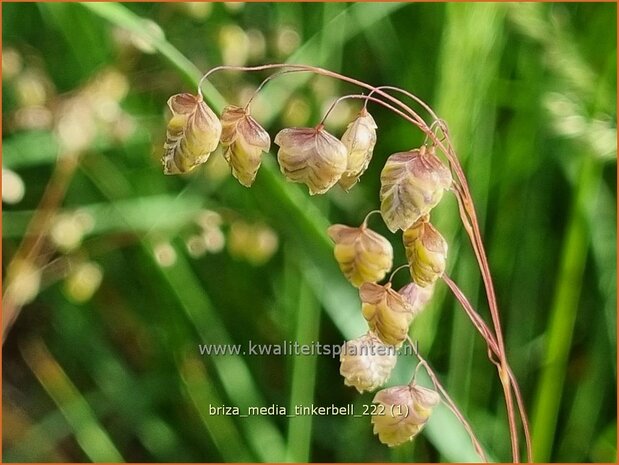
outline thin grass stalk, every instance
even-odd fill
[[[497,319],[492,318],[495,330],[496,340],[496,346],[498,351],[499,363],[496,364],[505,397],[508,414],[508,418],[512,440],[512,454],[515,462],[519,462],[519,454],[517,436],[518,435],[515,420],[513,400],[511,396],[512,383],[516,377],[508,375],[511,369],[507,361],[504,348],[500,323],[498,319],[498,308],[496,304],[496,298],[490,299],[489,288],[494,296],[494,290],[481,237],[476,221],[476,216],[472,222],[467,214],[467,203],[466,196],[460,188],[455,190],[461,218],[466,231],[470,238],[476,257],[481,268],[488,297],[491,315],[497,315]],[[523,422],[523,428],[525,435],[525,441],[527,445],[527,461],[532,462],[532,452],[530,434],[526,413],[523,409],[524,404],[520,398],[518,405],[520,416]],[[514,391],[520,392],[519,387],[514,387]]]
[[[492,355],[499,356],[499,350],[495,339],[487,325],[472,306],[464,294],[453,280],[444,274],[442,279],[448,286],[488,345],[489,354],[488,354],[490,361],[497,366],[500,362],[494,359]],[[530,438],[530,432],[528,419],[521,392],[512,369],[508,366],[508,373],[517,403],[524,432],[527,451],[527,455],[531,462],[532,454],[532,446]]]
[[[466,297],[453,280],[445,274],[443,274],[442,278],[457,299],[461,304],[467,315],[471,320],[486,342],[493,353],[498,356],[499,354],[499,350],[495,339],[492,333],[484,321],[474,309]]]
[[[446,405],[458,419],[465,429],[466,430],[477,453],[483,462],[488,462],[488,460],[479,441],[470,425],[464,416],[459,410],[456,405],[438,379],[436,374],[429,364],[420,354],[416,346],[409,336],[407,336],[407,340],[420,363],[424,367],[434,386],[441,394],[443,396]]]
[[[6,269],[11,269],[13,264],[22,260],[27,261],[36,266],[42,267],[46,263],[42,263],[41,256],[45,243],[44,239],[47,235],[51,223],[58,208],[62,202],[68,187],[78,166],[79,160],[79,155],[67,154],[58,157],[51,178],[27,227],[23,238]],[[2,343],[3,345],[15,321],[18,317],[22,306],[12,299],[10,288],[13,280],[11,276],[8,277],[2,302]]]

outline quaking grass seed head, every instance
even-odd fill
[[[224,108],[221,118],[222,125],[221,142],[224,152],[224,156],[231,168],[233,176],[244,186],[251,187],[255,179],[257,172],[260,167],[262,153],[269,151],[271,142],[268,132],[243,108],[231,105]]]
[[[440,233],[434,228],[427,217],[424,217],[403,233],[403,240],[412,279],[415,284],[422,287],[426,287],[430,286],[443,275],[446,265],[448,247],[447,243]]]
[[[289,128],[281,130],[276,136],[274,141],[280,148],[278,152],[278,161],[282,173],[292,182],[304,183],[308,186],[310,195],[326,193],[339,180],[346,168],[347,158],[347,150],[341,141],[326,131],[323,126],[313,128]]]
[[[397,361],[397,356],[393,347],[384,345],[373,333],[368,333],[362,336],[345,343],[340,358],[340,373],[344,378],[345,385],[355,387],[359,393],[366,391],[372,391],[383,385],[388,379]]]
[[[373,432],[378,435],[380,441],[391,448],[412,440],[422,430],[430,416],[434,407],[440,402],[440,396],[433,390],[413,384],[405,386],[398,386],[381,390],[374,397],[373,402],[380,406],[375,410],[376,414],[372,415]]]
[[[343,274],[356,288],[367,282],[376,282],[383,279],[392,266],[393,256],[393,248],[387,239],[363,225],[357,228],[337,224],[329,227],[327,231],[331,239],[335,242],[334,255]]]
[[[398,347],[405,341],[408,334],[409,326],[414,316],[413,310],[402,295],[393,290],[390,283],[384,286],[372,283],[364,283],[359,290],[362,306],[362,313],[367,322],[369,327],[379,338],[385,344]]]
[[[162,163],[164,170],[164,174],[180,174],[189,172],[197,166],[207,161],[210,154],[217,148],[222,130],[221,124],[216,115],[204,101],[201,95],[196,96],[187,93],[173,95],[168,101],[168,105],[172,113],[172,117],[168,123]]]
[[[364,107],[355,120],[349,124],[341,139],[342,143],[346,146],[348,153],[346,170],[339,181],[339,185],[348,192],[359,180],[360,176],[365,172],[371,160],[377,137],[376,134],[377,125],[371,116]]]
[[[389,229],[394,232],[400,229],[405,230],[415,223],[420,217],[426,214],[439,203],[445,190],[451,186],[452,182],[451,172],[436,155],[434,147],[421,146],[421,148],[393,154],[388,159],[381,173],[381,184],[380,195],[382,215]]]

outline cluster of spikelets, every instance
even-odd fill
[[[342,351],[340,371],[347,385],[355,387],[359,392],[375,390],[387,382],[396,363],[395,350],[406,341],[412,320],[421,311],[432,295],[434,284],[445,271],[448,244],[429,221],[429,212],[440,200],[444,191],[451,185],[451,173],[436,157],[432,149],[425,146],[408,152],[397,153],[389,157],[381,174],[381,213],[386,224],[391,231],[403,230],[402,236],[412,281],[397,292],[390,283],[378,284],[392,268],[393,248],[387,239],[368,228],[365,221],[357,228],[334,224],[329,229],[329,235],[335,243],[334,255],[344,276],[359,289],[362,313],[368,324],[368,333],[352,341],[346,342]],[[424,426],[439,398],[437,392],[411,384],[381,390],[375,396],[373,402],[381,406],[372,417],[374,431],[382,442],[390,446],[395,446],[413,439]]]
[[[396,363],[396,350],[407,340],[410,323],[431,297],[434,284],[445,271],[447,243],[430,222],[429,214],[452,184],[451,172],[437,157],[433,146],[425,146],[389,156],[381,173],[380,209],[384,222],[392,233],[401,230],[412,282],[396,292],[389,283],[379,284],[393,267],[393,251],[390,241],[367,227],[366,220],[358,227],[334,225],[327,230],[335,244],[334,255],[344,276],[359,290],[363,314],[369,329],[366,334],[345,343],[342,353],[340,370],[346,385],[355,387],[359,392],[376,390],[387,382]],[[220,143],[233,175],[243,186],[251,187],[261,163],[262,154],[270,150],[271,142],[269,134],[250,114],[248,107],[226,106],[219,119],[201,97],[185,93],[172,96],[167,103],[173,115],[168,124],[162,163],[166,174],[186,173],[205,162]],[[376,123],[364,106],[355,120],[350,123],[340,139],[326,131],[321,123],[315,128],[289,128],[281,130],[273,140],[279,147],[277,159],[282,173],[291,181],[306,184],[311,195],[325,193],[337,183],[346,191],[355,185],[370,163],[376,142]],[[381,407],[372,418],[375,433],[383,443],[393,446],[412,440],[424,426],[439,398],[435,391],[413,384],[380,390],[372,401]]]
[[[271,141],[269,134],[250,114],[249,109],[230,105],[223,109],[220,120],[204,101],[202,96],[185,93],[172,96],[167,102],[173,117],[168,121],[166,141],[162,161],[165,174],[185,174],[205,162],[220,143],[224,151],[224,157],[229,164],[233,175],[244,186],[251,187],[261,164],[262,153],[270,151]],[[312,128],[287,128],[280,131],[273,140],[279,147],[278,160],[282,173],[291,181],[307,184],[311,195],[325,193],[338,182],[346,191],[352,187],[367,168],[376,139],[376,123],[364,108],[355,120],[349,125],[341,140],[326,131],[322,125]]]

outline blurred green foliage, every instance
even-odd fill
[[[359,224],[367,212],[378,207],[379,174],[386,155],[421,144],[422,135],[382,108],[370,107],[380,131],[371,168],[349,195],[337,190],[311,200],[303,187],[284,182],[272,155],[268,155],[251,191],[237,184],[218,152],[191,176],[163,177],[159,162],[165,131],[167,97],[177,92],[194,92],[200,72],[221,64],[258,64],[288,61],[325,67],[372,83],[398,85],[429,101],[447,122],[471,184],[502,311],[508,353],[530,413],[537,461],[616,461],[616,4],[603,4],[206,3],[128,4],[3,3],[2,127],[3,131],[3,276],[20,281],[17,318],[3,346],[3,461],[473,461],[477,459],[461,426],[447,410],[440,407],[415,442],[390,451],[373,437],[369,418],[325,417],[230,417],[209,415],[209,405],[369,404],[372,397],[345,387],[331,357],[199,356],[198,343],[341,342],[365,331],[357,294],[338,272],[325,231],[330,223]],[[434,299],[410,331],[494,459],[509,460],[509,438],[500,385],[480,339],[444,285],[438,285]],[[358,90],[324,78],[297,75],[278,78],[257,99],[252,112],[273,134],[284,126],[314,124],[334,97]],[[432,218],[450,243],[449,272],[484,317],[489,317],[480,277],[452,195],[446,197]],[[244,102],[265,74],[216,73],[204,91],[213,107]],[[328,119],[327,127],[339,136],[359,105],[345,103]],[[408,382],[415,362],[409,357],[400,359],[390,384]],[[370,225],[393,240],[398,265],[405,260],[400,242],[375,218]],[[17,261],[25,248],[32,253]],[[394,282],[405,284],[404,272]]]

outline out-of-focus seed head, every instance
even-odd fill
[[[72,155],[87,150],[94,141],[98,131],[97,120],[94,114],[92,104],[89,99],[79,94],[66,100],[61,101],[56,110],[55,132],[58,142],[62,148],[63,153]]]
[[[18,106],[22,107],[37,106],[44,106],[49,100],[53,93],[53,87],[48,77],[41,69],[35,68],[28,68],[16,76],[14,83],[14,91]]]
[[[345,171],[339,181],[339,185],[347,191],[351,189],[359,180],[360,176],[364,173],[368,166],[372,157],[374,148],[376,141],[376,132],[377,126],[373,118],[364,108],[355,120],[349,124],[341,139],[348,151],[347,166]]]
[[[398,291],[401,294],[411,307],[415,316],[419,314],[424,308],[426,304],[432,297],[434,290],[434,284],[424,287],[420,286],[413,282],[411,282]]]
[[[263,33],[260,29],[254,28],[246,31],[249,42],[249,48],[248,52],[250,61],[258,62],[264,59],[266,51],[266,40]]]
[[[73,220],[75,221],[85,235],[92,232],[95,226],[96,222],[91,212],[84,208],[77,208],[73,213]]]
[[[59,213],[54,218],[49,231],[49,236],[53,244],[62,252],[66,253],[74,250],[80,246],[86,232],[78,217],[73,213]]]
[[[128,39],[131,45],[140,51],[147,54],[152,54],[156,53],[157,49],[155,46],[156,43],[165,41],[165,34],[161,27],[156,22],[149,19],[140,19],[139,31],[131,32],[130,31]]]
[[[226,9],[227,10],[232,13],[237,13],[242,10],[245,6],[245,2],[223,2],[223,4]]]
[[[64,287],[65,294],[72,300],[79,303],[85,302],[91,299],[94,294],[100,286],[102,280],[103,274],[102,268],[97,264],[93,262],[86,262],[75,265],[65,280]]]
[[[53,125],[53,113],[49,108],[41,106],[30,106],[19,108],[15,113],[13,121],[15,128],[28,130],[39,129],[49,130]]]
[[[210,228],[212,229],[205,230],[202,235],[205,245],[207,252],[215,254],[221,252],[224,248],[226,243],[226,239],[223,231],[219,228]]]
[[[202,257],[207,251],[206,242],[203,235],[195,234],[189,237],[185,240],[185,244],[188,252],[191,257],[196,258]]]
[[[21,56],[18,51],[13,48],[9,47],[3,47],[2,52],[2,80],[10,80],[14,78],[19,75],[22,70],[23,66],[23,61]]]
[[[2,168],[2,202],[8,204],[17,204],[22,200],[25,194],[25,184],[21,177],[15,172],[9,169]]]
[[[321,105],[321,114],[328,114],[329,125],[332,127],[334,132],[343,132],[346,127],[350,124],[352,120],[358,116],[358,112],[353,106],[354,104],[349,100],[341,100],[338,96],[330,95],[325,98]],[[321,100],[316,96],[314,97],[318,100]]]
[[[447,243],[440,233],[430,224],[427,217],[424,217],[403,233],[403,240],[410,269],[411,277],[416,284],[422,287],[427,287],[433,284],[444,272],[446,265],[448,247]]]
[[[213,228],[217,228],[221,226],[223,221],[221,215],[217,212],[212,210],[204,209],[199,212],[195,217],[195,221],[201,228],[205,230]]]
[[[306,97],[299,95],[290,97],[281,115],[281,121],[283,126],[292,127],[301,127],[306,125],[312,114],[312,108],[309,101]],[[256,103],[260,103],[259,99]]]
[[[162,267],[170,267],[174,265],[177,260],[177,256],[175,248],[168,242],[163,241],[156,244],[153,249],[153,253],[156,260],[158,264]]]
[[[378,435],[380,441],[390,447],[396,446],[412,440],[424,427],[431,414],[433,409],[440,402],[440,396],[435,391],[416,385],[398,386],[381,390],[375,396],[372,402],[379,405],[372,416],[373,432]]]
[[[247,223],[241,220],[236,220],[230,226],[228,241],[228,250],[233,257],[245,260],[254,265],[259,266],[267,262],[277,251],[279,244],[279,240],[277,235],[274,230],[267,225],[263,224],[253,224]]]
[[[400,346],[407,336],[409,327],[413,317],[413,310],[401,295],[391,288],[390,282],[384,286],[372,283],[364,283],[360,288],[360,296],[362,303],[362,314],[367,321],[370,328],[380,339],[384,344],[395,346]]]
[[[234,66],[242,66],[246,64],[249,56],[250,41],[245,31],[240,27],[234,24],[229,24],[221,27],[219,33],[219,48],[221,52],[224,63]]]
[[[452,182],[451,172],[440,160],[435,154],[434,146],[423,147],[406,152],[395,153],[389,157],[381,173],[381,186],[380,195],[382,215],[389,229],[393,232],[399,229],[405,230],[438,204],[442,197],[443,191],[449,188]]]
[[[356,288],[367,282],[376,282],[383,279],[392,266],[393,256],[393,248],[387,239],[363,225],[357,228],[337,224],[329,227],[327,232],[335,243],[334,255],[343,274]]]
[[[210,154],[217,148],[222,130],[221,123],[215,114],[203,100],[201,95],[196,96],[186,93],[173,95],[168,101],[168,105],[173,115],[167,126],[167,134],[162,161],[165,174],[179,174],[189,172],[197,166],[207,161]]]
[[[192,18],[197,21],[202,21],[208,18],[211,13],[213,8],[213,4],[208,2],[187,2],[185,3],[181,3],[175,4],[180,8],[178,9],[184,10],[185,13]]]
[[[7,301],[12,303],[17,306],[22,306],[33,301],[40,291],[41,283],[41,268],[37,266],[29,260],[22,259],[18,259],[11,262],[7,270],[6,278],[7,286],[4,297]]]
[[[200,233],[191,235],[186,241],[187,250],[192,257],[199,258],[208,252],[214,254],[221,252],[226,244],[226,238],[221,228],[222,222],[222,218],[220,214],[214,211],[206,210],[202,210],[196,216],[195,220],[201,231]]]
[[[275,34],[275,51],[279,56],[284,57],[289,55],[297,49],[301,41],[301,37],[298,31],[294,28],[290,26],[286,25],[279,27]]]
[[[261,163],[261,153],[269,151],[271,142],[268,134],[245,109],[231,105],[226,107],[222,112],[221,121],[222,125],[221,142],[224,149],[224,156],[231,168],[233,176],[244,186],[250,187],[253,183]]]
[[[346,168],[347,150],[343,143],[320,126],[316,128],[290,128],[281,130],[275,137],[275,142],[280,148],[278,152],[278,161],[282,172],[290,181],[304,183],[308,186],[310,195],[322,194],[329,190],[340,178]]]
[[[397,360],[397,356],[394,347],[384,345],[372,332],[345,343],[340,358],[340,373],[345,379],[345,385],[354,387],[361,393],[365,391],[372,391],[381,386],[388,380],[392,370],[396,364]]]

